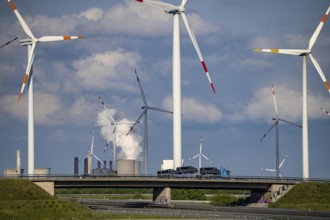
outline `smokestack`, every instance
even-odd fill
[[[88,158],[85,158],[84,161],[84,174],[87,175],[88,173]]]
[[[109,167],[110,173],[113,169],[112,168],[112,161],[109,161]]]
[[[78,157],[75,157],[74,160],[74,175],[77,176],[79,175],[79,161]]]
[[[20,150],[17,150],[17,169],[16,167],[17,170],[16,171],[18,175],[21,175],[21,163]]]
[[[107,162],[108,161],[104,160],[104,169],[108,168],[107,167]]]
[[[101,163],[102,162],[98,161],[97,160],[98,164],[97,168],[100,169],[101,169]]]

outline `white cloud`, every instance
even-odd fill
[[[99,20],[103,17],[104,13],[105,12],[101,9],[96,7],[97,8],[91,8],[85,11],[81,12],[82,13],[78,16],[79,18],[84,17],[90,21],[94,21],[95,22]]]
[[[98,103],[98,99],[95,95],[95,97],[91,96],[80,96],[68,107],[67,108],[68,110],[63,111],[64,116],[63,114],[64,123],[72,123],[75,125],[87,125],[94,126],[96,114],[101,108],[101,107]]]
[[[167,14],[156,8],[130,1],[125,1],[125,4],[118,4],[108,10],[103,11],[98,8],[92,8],[80,13],[79,17],[84,17],[88,20],[94,23],[88,22],[82,27],[86,32],[91,34],[98,33],[107,35],[108,34],[123,34],[145,36],[151,36],[156,37],[170,35],[172,34],[172,16]],[[192,12],[187,14],[188,17],[195,34],[202,35],[206,35],[212,33],[219,33],[219,27],[213,23],[202,19],[203,18],[196,13]],[[97,20],[97,25],[93,22]],[[182,29],[184,27],[182,22]]]
[[[263,59],[247,58],[247,59],[240,61],[238,64],[236,63],[231,64],[231,68],[235,69],[252,70],[256,71],[257,70],[261,70],[268,69],[274,66],[272,63],[267,61]]]
[[[182,107],[183,121],[189,121],[201,123],[210,123],[212,124],[217,122],[221,120],[223,116],[223,114],[215,105],[202,103],[192,98],[182,98]],[[168,96],[164,99],[162,106],[166,109],[172,109],[173,104],[172,99],[172,97]]]
[[[77,70],[76,77],[76,82],[81,84],[84,88],[88,89],[103,90],[110,88],[124,90],[129,90],[131,87],[127,85],[124,81],[128,79],[132,79],[132,74],[131,76],[132,69],[138,68],[138,64],[142,57],[135,53],[118,50],[116,51],[109,51],[104,53],[94,54],[86,58],[73,62],[73,67]]]
[[[40,125],[51,125],[58,124],[57,117],[58,111],[62,109],[62,105],[59,97],[53,94],[41,93],[34,91],[34,114],[35,124]],[[17,102],[17,96],[13,95],[7,95],[0,99],[1,106],[5,106],[3,110],[5,114],[12,118],[27,122],[27,116],[28,118],[27,109],[27,94],[24,94],[20,102]]]
[[[240,104],[237,105],[236,109],[240,109],[232,114],[226,117],[229,121],[234,122],[252,121],[256,122],[260,121],[267,122],[271,123],[271,119],[275,117],[275,113],[274,102],[272,96],[272,92],[271,87],[265,87],[256,91],[254,95],[246,105]],[[302,111],[302,96],[301,91],[296,91],[285,87],[279,86],[275,88],[277,106],[280,118],[290,121],[294,122],[301,123]],[[329,103],[329,99],[318,94],[308,93],[308,115],[309,119],[314,119],[323,118],[319,108]]]
[[[308,46],[309,41],[308,37],[300,34],[286,34],[288,35],[284,35],[283,38],[284,42],[285,42],[291,47],[287,49],[293,48],[291,49],[306,49]]]
[[[79,19],[77,15],[73,15],[58,17],[50,17],[43,15],[36,15],[38,16],[31,17],[27,17],[28,22],[27,23],[35,37],[39,38],[39,37],[43,36],[58,35],[74,35],[74,30],[80,25],[82,21],[80,20]]]
[[[248,43],[247,48],[253,50],[253,49],[264,48],[277,48],[282,45],[280,45],[278,39],[274,38],[266,37],[253,37]]]

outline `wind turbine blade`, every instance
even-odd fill
[[[316,60],[312,55],[313,54],[309,54],[310,59],[311,57],[311,61],[312,61],[320,76],[329,93],[330,93],[330,87],[328,81],[327,81],[323,72],[320,66]]]
[[[181,6],[185,7],[189,0],[182,0]]]
[[[29,77],[33,63],[34,59],[36,44],[37,43],[33,43],[31,47],[31,48],[29,56],[28,64],[26,69],[26,73],[25,73],[21,89],[20,93],[18,97],[18,102],[20,101],[21,97],[23,94],[26,84],[29,79]]]
[[[0,46],[0,48],[1,48],[11,43],[19,38],[20,37],[17,37],[13,39]]]
[[[103,161],[98,158],[95,154],[92,154],[92,156],[93,156],[99,161],[103,164],[101,165],[104,165]]]
[[[210,161],[210,159],[203,154],[200,155],[203,157],[208,161]]]
[[[276,99],[274,86],[272,84],[272,93],[274,102],[275,110],[277,118],[278,120],[279,117],[277,105]]]
[[[163,10],[168,13],[169,12],[179,10],[179,7],[171,4],[159,1],[147,0],[135,0],[138,2],[154,7],[158,8],[162,10]]]
[[[109,142],[105,145],[104,149],[104,153],[107,149],[109,144]]]
[[[39,42],[45,42],[60,41],[68,40],[81,39],[85,37],[83,36],[45,36],[38,39]]]
[[[101,103],[104,108],[104,109],[108,110],[108,109],[105,104],[105,103],[101,98],[99,95],[98,97]],[[114,125],[116,122],[112,116],[113,115],[109,114],[110,118],[110,119]]]
[[[122,125],[133,124],[136,122],[117,122],[116,125]],[[142,123],[139,121],[137,121],[137,123]]]
[[[272,129],[278,122],[278,118],[276,121],[270,128],[263,136],[260,140],[261,143],[262,141]]]
[[[135,126],[140,120],[145,113],[146,113],[147,109],[145,109],[140,115],[133,125],[132,126],[126,135],[126,136],[133,130]]]
[[[278,120],[279,120],[288,124],[289,124],[302,128],[302,126],[298,124],[294,123],[284,119],[279,118]]]
[[[93,154],[94,142],[94,132],[93,130],[92,137],[91,150],[91,154]]]
[[[273,169],[264,168],[265,171],[276,172],[276,171],[277,170]]]
[[[20,14],[13,2],[10,0],[8,0],[9,3],[12,9],[16,15],[24,31],[30,38],[35,39],[34,35],[33,34],[23,18]]]
[[[190,159],[194,159],[198,157],[200,155],[198,154],[194,156]]]
[[[329,112],[325,109],[321,107],[320,109],[326,114],[330,116],[330,112]]]
[[[281,54],[294,55],[299,56],[309,52],[308,50],[289,49],[257,49],[253,50],[256,52],[260,52],[277,53]]]
[[[282,167],[285,161],[288,156],[287,154],[280,164],[279,167],[280,169]]]
[[[98,97],[102,105],[106,110],[107,108],[104,102],[99,95]]]
[[[146,98],[141,84],[136,70],[135,69],[135,74],[139,85],[141,94],[143,99],[143,101],[146,107],[147,106],[148,106]]]
[[[159,111],[167,113],[173,114],[173,112],[159,108],[155,107],[147,107],[152,110]]]
[[[200,60],[204,70],[209,82],[212,89],[215,94],[215,89],[213,83],[211,79],[207,68],[201,52],[198,44],[194,34],[191,28],[188,20],[184,12],[182,12],[181,15],[182,18],[186,27],[188,33],[194,46],[198,56]]]
[[[308,49],[312,49],[320,33],[324,24],[325,23],[328,16],[330,9],[330,5],[323,17],[321,21],[315,31],[310,40]]]

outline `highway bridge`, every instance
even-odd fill
[[[26,178],[43,188],[53,196],[56,188],[150,188],[154,189],[153,194],[153,201],[157,204],[171,204],[171,189],[213,189],[236,190],[247,190],[251,191],[251,202],[273,202],[280,198],[297,184],[304,181],[319,182],[330,182],[330,180],[318,179],[283,178],[265,177],[246,177],[232,176],[229,178],[222,178],[214,176],[205,177],[195,176],[177,176],[169,178],[160,178],[156,176],[121,176],[117,175],[109,176],[78,176],[56,175],[49,175],[45,176],[23,176],[18,178]]]
[[[303,181],[300,179],[292,178],[286,179],[259,177],[232,177],[227,179],[215,178],[204,178],[193,176],[186,176],[167,178],[159,178],[156,176],[36,176],[32,177],[28,177],[29,180],[40,186],[54,196],[55,188],[153,188],[153,199],[156,204],[171,204],[171,189],[214,189],[237,190],[247,190],[251,191],[251,202],[273,202],[280,198],[294,186]]]

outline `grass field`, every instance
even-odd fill
[[[20,179],[0,179],[0,220],[13,219],[158,219],[162,217],[158,216],[129,215],[102,213],[96,213],[79,203],[68,201],[63,201],[50,196],[43,190],[29,181]],[[270,207],[279,208],[304,209],[317,210],[325,210],[330,211],[330,183],[303,183],[296,186],[282,198],[274,204],[270,204]],[[169,219],[171,217],[165,217]]]
[[[59,200],[47,194],[44,190],[27,180],[17,179],[0,179],[0,220],[9,220],[18,219],[22,220],[41,219],[77,219],[81,220],[88,219],[157,219],[162,218],[159,216],[132,215],[126,214],[95,213],[79,203]],[[166,217],[169,219],[172,217]]]
[[[283,197],[274,203],[269,205],[269,207],[276,208],[304,209],[307,210],[323,210],[330,211],[330,183],[302,183],[297,185],[289,192]]]

